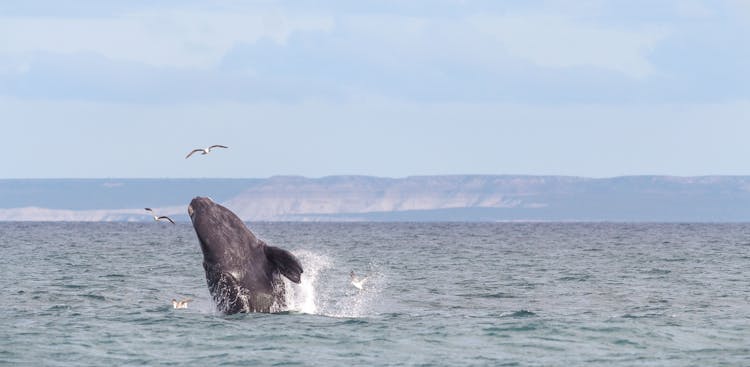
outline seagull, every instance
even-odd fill
[[[366,281],[367,279],[366,277],[361,279],[360,279],[355,275],[354,270],[350,272],[351,283],[353,286],[361,290],[363,289],[363,285]]]
[[[185,158],[186,159],[190,157],[192,155],[197,152],[202,152],[202,155],[205,155],[209,153],[213,148],[228,148],[227,146],[221,145],[212,145],[212,146],[205,148],[200,148],[192,150]]]
[[[192,299],[188,298],[178,301],[176,299],[172,299],[172,304],[174,309],[186,309],[188,305],[188,303],[192,301]]]
[[[152,209],[150,208],[144,208],[144,209],[152,214],[155,221],[158,221],[164,219],[172,223],[172,224],[176,224],[175,223],[172,219],[167,216],[158,216],[154,214]]]

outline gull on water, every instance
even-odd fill
[[[367,278],[359,278],[355,275],[354,271],[351,271],[350,274],[351,284],[355,287],[361,290],[363,289],[363,284],[366,282]]]
[[[172,304],[174,309],[186,309],[188,305],[188,303],[192,301],[192,299],[188,298],[178,301],[176,299],[172,299]]]
[[[205,148],[198,148],[191,151],[185,158],[186,159],[190,157],[192,155],[197,152],[202,152],[201,155],[205,155],[209,153],[213,148],[228,148],[227,146],[221,145],[212,145],[212,146]]]
[[[147,211],[151,213],[155,221],[158,221],[163,219],[168,221],[172,223],[172,224],[176,224],[175,223],[172,219],[167,216],[156,216],[151,208],[143,208]]]

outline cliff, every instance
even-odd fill
[[[137,221],[151,219],[141,208],[149,206],[178,220],[187,220],[186,207],[193,196],[209,196],[227,206],[245,220],[256,221],[614,221],[750,221],[750,176],[712,176],[690,177],[655,176],[630,176],[598,179],[566,176],[451,175],[447,176],[418,176],[402,178],[384,178],[364,176],[334,176],[319,178],[280,176],[262,179],[139,179],[41,180],[0,180],[0,220]]]

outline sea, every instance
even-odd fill
[[[216,311],[208,293],[198,241],[190,223],[50,223],[0,222],[0,366],[110,366],[114,365],[239,366],[750,366],[750,224],[528,223],[247,223],[255,234],[270,244],[290,250],[303,264],[302,284],[287,284],[287,309],[280,313],[224,315]],[[350,284],[349,272],[367,278],[361,291]],[[173,309],[171,299],[193,298],[187,309]]]

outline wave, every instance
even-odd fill
[[[531,311],[526,310],[524,309],[523,309],[511,312],[506,312],[500,315],[500,317],[520,318],[533,317],[537,316],[537,314]]]

